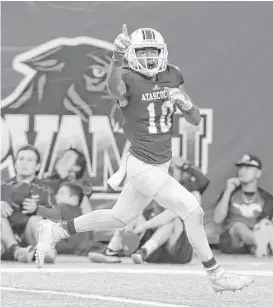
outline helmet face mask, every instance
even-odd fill
[[[167,66],[167,60],[168,54],[167,47],[161,34],[153,29],[147,28],[142,28],[137,30],[131,34],[131,44],[128,49],[127,54],[127,58],[129,67],[134,70],[148,77],[152,77],[161,72],[165,70]],[[138,50],[143,50],[142,54]],[[157,49],[157,52],[153,51]]]

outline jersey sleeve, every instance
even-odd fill
[[[129,68],[128,70],[128,67],[123,67],[122,72],[122,79],[126,85],[127,86],[129,85],[130,77],[131,72]]]
[[[124,98],[128,99],[127,98],[129,97],[130,83],[130,70],[129,70],[125,68],[127,67],[123,68],[122,73],[122,80],[125,84],[126,88],[126,95],[125,93]],[[120,102],[119,99],[116,99],[116,103],[119,107],[120,106]]]
[[[267,218],[272,219],[273,217],[273,197],[271,194],[260,188],[259,187],[259,191],[261,196],[264,201],[264,205],[263,210],[261,214],[258,219],[259,220],[261,220],[263,218]]]
[[[54,192],[50,186],[41,181],[39,181],[32,185],[32,195],[39,195],[39,201],[37,210],[37,214],[45,218],[52,219],[50,220],[56,221],[60,221],[61,219],[60,210],[58,205],[57,204]]]
[[[183,85],[184,83],[184,78],[181,71],[178,67],[175,66],[176,71],[177,73],[177,77],[179,85]]]
[[[5,201],[9,203],[11,203],[12,191],[12,185],[8,182],[3,182],[1,185],[1,201]]]
[[[177,86],[185,84],[184,83],[184,79],[183,75],[181,71],[177,66],[172,64],[168,64],[170,70],[171,70],[175,77],[176,83],[177,81]]]
[[[180,72],[178,77],[179,79],[179,83],[180,81],[179,85],[183,85],[184,83],[184,78],[181,72]]]
[[[45,198],[43,200],[38,206],[37,210],[37,214],[45,218],[55,221],[60,221],[61,219],[61,215],[59,206],[57,204],[55,196],[52,189],[48,186],[45,186],[44,189],[45,194]]]

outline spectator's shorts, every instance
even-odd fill
[[[230,235],[229,230],[227,230],[220,235],[219,248],[222,253],[229,254],[243,254],[250,253],[250,246],[244,245],[245,246],[241,246],[239,241],[234,238]]]
[[[19,236],[21,236],[25,230],[27,224],[30,217],[30,216],[22,214],[21,211],[17,210],[14,210],[13,214],[9,217],[8,218],[9,221],[12,228],[13,232]]]
[[[29,220],[30,216],[22,214],[21,211],[19,211],[15,209],[12,215],[8,217],[11,226],[17,240],[20,244],[23,247],[28,245],[22,237],[23,234],[25,230],[27,224]],[[11,254],[9,250],[2,249],[1,254],[1,260],[7,260],[9,261],[13,260],[13,256]]]
[[[173,247],[171,251],[167,249],[166,244],[163,245],[150,255],[146,261],[152,263],[164,263],[181,264],[185,264],[190,262],[192,258],[193,253],[193,249],[188,239],[185,229],[184,229],[182,233]]]

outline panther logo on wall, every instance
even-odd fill
[[[104,114],[114,116],[116,108],[112,101],[113,99],[108,93],[106,87],[106,77],[112,54],[112,44],[107,42],[92,38],[86,37],[79,37],[75,38],[59,38],[48,42],[17,56],[14,60],[12,68],[26,76],[20,83],[11,95],[2,101],[2,113],[23,113],[56,114],[71,114],[80,115],[82,122],[88,122],[88,116],[93,115]],[[112,126],[117,126],[112,118]]]

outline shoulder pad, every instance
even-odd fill
[[[168,66],[175,69],[176,70],[180,71],[180,69],[175,65],[168,63]]]

